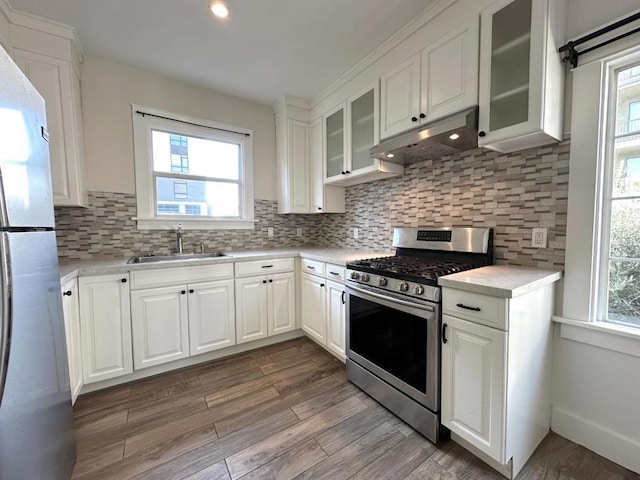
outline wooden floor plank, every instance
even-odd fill
[[[504,479],[501,475],[449,439],[433,445],[347,380],[344,365],[305,337],[293,340],[156,376],[80,397],[74,409],[78,456],[73,478],[79,480],[200,480],[231,479],[230,469],[245,480],[279,478],[378,480],[388,478],[411,480]],[[516,480],[640,480],[639,476],[555,434],[549,433]]]
[[[211,466],[189,476],[184,478],[183,480],[231,480],[225,461],[221,461]]]
[[[367,465],[351,478],[351,480],[369,480],[374,478],[377,480],[393,480],[402,479],[430,457],[436,450],[436,446],[417,433],[413,433],[382,454],[372,462]]]
[[[387,422],[385,422],[358,439],[333,455],[328,457],[303,473],[296,478],[302,480],[324,480],[346,479],[355,474],[405,437]]]
[[[336,405],[325,410],[310,418],[271,436],[227,458],[227,465],[232,478],[236,479],[261,466],[302,442],[328,429],[362,410],[367,407],[355,397],[351,397]]]
[[[242,480],[288,480],[293,478],[320,462],[327,456],[317,442],[313,438],[287,451],[266,464],[242,477]]]

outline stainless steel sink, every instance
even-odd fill
[[[178,261],[224,257],[226,256],[224,253],[218,252],[212,253],[189,253],[166,255],[148,255],[131,257],[127,262],[127,264],[139,264],[150,263],[165,262]]]

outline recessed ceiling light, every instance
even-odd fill
[[[210,5],[210,9],[212,13],[216,16],[220,18],[227,18],[229,14],[229,11],[226,5],[222,1],[218,0],[213,0]]]
[[[388,158],[393,158],[394,156],[394,154],[390,153],[385,156]]]
[[[455,133],[454,133],[448,137],[452,140],[456,140],[460,137],[459,134]]]

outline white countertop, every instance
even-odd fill
[[[493,265],[444,276],[439,278],[438,282],[440,286],[505,298],[513,298],[554,282],[562,278],[562,271],[543,270],[532,267],[525,267],[502,265]]]
[[[146,270],[168,268],[192,265],[204,265],[220,263],[240,262],[256,260],[263,258],[282,258],[299,256],[323,262],[339,265],[345,265],[350,261],[381,256],[393,255],[393,252],[381,252],[377,251],[314,247],[301,247],[295,248],[251,250],[224,252],[225,256],[203,259],[190,259],[166,261],[152,263],[130,264],[126,263],[129,257],[123,258],[103,258],[97,257],[91,259],[60,263],[59,267],[61,283],[64,283],[80,275],[84,276],[93,275],[114,274],[138,270]]]

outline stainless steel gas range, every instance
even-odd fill
[[[438,277],[482,266],[493,264],[493,232],[487,228],[395,228],[393,241],[397,253],[393,256],[354,261],[348,264],[346,296],[347,320],[347,375],[350,380],[433,442],[438,441],[440,434],[440,380],[441,298]]]

